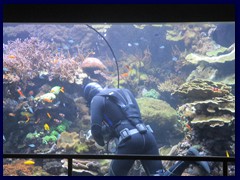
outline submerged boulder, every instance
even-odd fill
[[[154,132],[157,141],[161,144],[170,145],[178,143],[183,137],[184,135],[180,125],[179,124],[176,110],[172,108],[169,104],[164,101],[157,99],[150,98],[144,97],[146,98],[141,98],[137,99],[142,116],[142,118],[145,123],[150,125]]]

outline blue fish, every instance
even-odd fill
[[[33,115],[33,110],[29,105],[28,109]]]
[[[177,57],[174,56],[172,59],[173,61],[177,61],[178,60]]]
[[[74,40],[71,39],[67,41],[70,43],[71,44],[75,43],[74,42]]]
[[[28,146],[32,148],[36,147],[35,146],[34,144],[29,144]]]
[[[139,43],[137,42],[134,43],[135,46],[139,46]]]
[[[4,67],[3,66],[3,70],[4,72],[8,72],[10,70],[8,68]]]

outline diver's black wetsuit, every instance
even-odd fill
[[[116,154],[130,154],[159,155],[157,144],[155,138],[152,133],[149,129],[144,133],[140,133],[136,128],[126,117],[121,108],[117,103],[112,101],[109,97],[103,96],[100,94],[105,94],[117,90],[115,89],[107,89],[102,91],[92,98],[91,105],[91,131],[94,139],[99,145],[104,146],[104,140],[102,131],[102,127],[103,123],[107,123],[114,130],[116,138],[120,138],[120,131],[126,128],[136,132],[130,138],[121,140],[118,145]],[[149,175],[156,175],[158,170],[158,175],[165,176],[181,175],[184,170],[188,167],[189,163],[185,162],[179,162],[174,165],[168,171],[164,171],[162,163],[160,160],[140,160],[148,176]],[[135,160],[112,160],[111,165],[109,172],[109,175],[113,175],[122,176],[127,175]],[[138,123],[142,123],[140,111],[136,101],[133,95],[128,89],[123,90],[129,94],[128,98],[130,97],[132,102],[135,106],[136,110],[134,114],[134,118],[136,118]],[[124,92],[122,95],[124,96]]]

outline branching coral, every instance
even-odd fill
[[[158,86],[158,90],[161,92],[172,92],[177,89],[178,85],[173,83],[173,81],[171,80],[167,80],[164,82],[159,84]]]
[[[39,77],[41,78],[43,71],[44,75],[48,77],[50,81],[57,78],[63,81],[67,81],[71,83],[82,84],[83,79],[87,78],[87,74],[84,73],[80,67],[80,62],[75,61],[75,59],[71,57],[65,57],[65,55],[60,53],[56,53],[54,47],[47,43],[38,39],[39,38],[31,37],[33,38],[26,39],[22,41],[20,39],[16,39],[16,40],[3,45],[4,49],[3,58],[3,62],[4,68],[8,69],[10,74],[13,74],[18,77],[24,82],[28,81],[27,80]],[[7,78],[6,74],[4,78]]]
[[[7,164],[3,165],[3,175],[6,176],[32,176],[33,174],[34,166],[30,165],[25,165],[24,162],[26,160],[16,160],[16,161],[10,164]]]

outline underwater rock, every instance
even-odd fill
[[[200,79],[212,81],[215,78],[218,71],[218,70],[213,68],[209,66],[205,67],[204,65],[200,65],[198,66],[197,66],[195,70],[193,70],[189,76],[188,76],[186,80],[187,82],[191,81],[195,79]]]
[[[56,160],[54,161],[44,162],[43,169],[47,172],[52,175],[58,175],[62,173],[62,165],[60,161],[56,161]]]
[[[201,126],[206,125],[211,126],[209,127],[222,126],[225,124],[231,124],[235,119],[235,96],[234,96],[229,93],[221,97],[213,97],[209,96],[209,99],[208,99],[201,101],[195,101],[191,103],[188,103],[184,104],[178,108],[178,112],[180,116],[184,117],[183,119],[187,118],[191,123],[192,124]]]
[[[165,144],[170,144],[170,145],[178,143],[183,137],[183,135],[181,127],[176,124],[178,124],[177,117],[177,113],[169,104],[164,101],[156,99],[150,98],[140,98],[138,99],[137,100],[142,116],[143,121],[151,126],[158,142]]]
[[[73,170],[73,175],[80,176],[102,176],[106,174],[108,170],[110,163],[110,162],[108,159],[107,161],[105,160],[95,161],[91,160],[87,160],[73,159],[72,167],[73,165],[72,172]],[[64,159],[65,160],[61,160],[63,168],[68,169],[68,161]],[[104,168],[105,167],[107,168]]]
[[[206,100],[210,99],[214,97],[222,97],[226,95],[227,96],[229,95],[231,91],[231,87],[226,85],[222,83],[214,82],[205,80],[197,79],[190,82],[187,82],[183,84],[176,90],[172,93],[172,95],[182,101],[182,105],[183,104],[187,102],[199,101]]]

